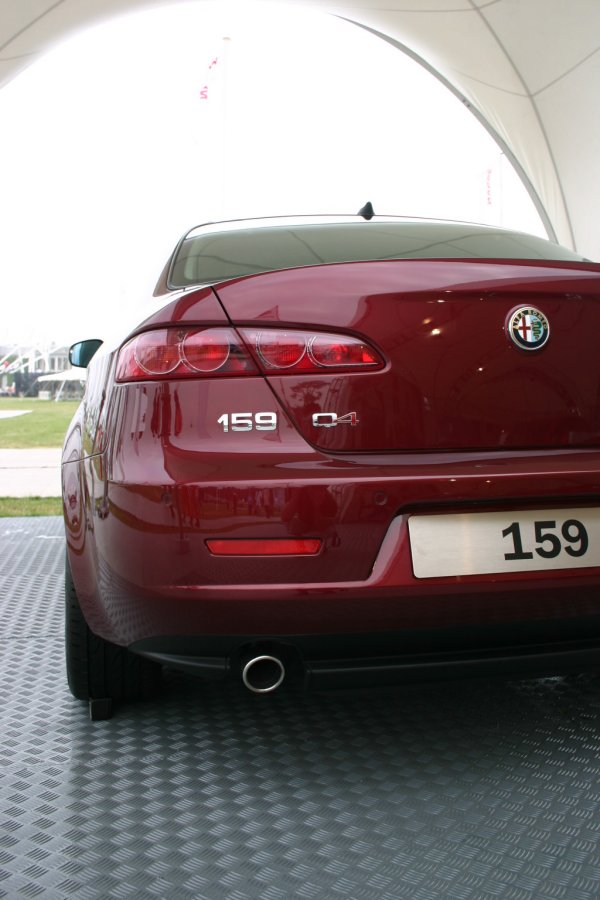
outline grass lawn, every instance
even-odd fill
[[[8,418],[0,418],[0,449],[16,449],[42,447],[61,447],[66,430],[78,405],[78,401],[46,401],[35,398],[0,398],[0,411],[9,410],[15,411],[29,410],[29,414]]]
[[[62,515],[62,499],[59,497],[32,497],[14,498],[0,497],[0,517],[18,517],[41,516],[58,516]]]
[[[65,433],[78,405],[78,401],[45,401],[34,398],[0,398],[0,411],[9,410],[29,410],[28,414],[4,419],[0,417],[0,449],[23,449],[41,447],[57,448],[62,446]],[[62,501],[60,497],[0,497],[0,517],[57,516],[62,515]]]

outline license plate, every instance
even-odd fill
[[[409,518],[408,523],[414,575],[418,578],[487,574],[579,568],[600,566],[600,508],[576,508],[477,513],[414,515]]]

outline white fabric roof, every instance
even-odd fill
[[[82,368],[71,368],[58,372],[54,372],[39,376],[36,382],[61,383],[75,381],[84,382],[87,377],[87,370]]]
[[[600,260],[600,231],[596,223],[596,199],[600,194],[600,118],[598,107],[600,87],[600,0],[384,0],[348,0],[338,3],[327,0],[303,0],[304,4],[323,9],[372,30],[418,59],[439,77],[461,98],[490,130],[519,169],[546,224],[550,236],[592,258]],[[102,20],[121,12],[164,5],[164,0],[2,0],[0,7],[0,84],[11,78],[40,53],[78,27]]]

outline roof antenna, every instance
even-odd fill
[[[375,213],[371,202],[367,202],[358,212],[358,215],[363,217],[366,220],[370,220],[374,217]]]

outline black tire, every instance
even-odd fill
[[[65,569],[65,644],[67,679],[73,697],[80,700],[109,699],[115,701],[148,699],[158,691],[161,679],[161,665],[138,656],[93,634],[87,624],[80,607],[67,558]]]

